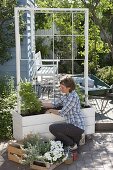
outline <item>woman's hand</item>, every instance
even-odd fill
[[[48,112],[51,113],[58,115],[59,114],[58,110],[54,109],[49,109],[48,111],[47,109],[47,114]]]

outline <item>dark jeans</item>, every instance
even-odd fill
[[[81,138],[81,136],[84,132],[85,131],[77,127],[72,124],[64,123],[59,123],[57,124],[53,124],[49,126],[49,129],[52,134],[56,137],[56,140],[58,140],[62,141],[64,145],[68,146],[72,146],[76,143],[78,146],[79,144],[79,142]]]

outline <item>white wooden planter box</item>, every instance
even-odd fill
[[[21,140],[22,139],[29,134],[32,133],[32,134],[37,133],[41,134],[41,135],[52,139],[53,137],[53,136],[49,131],[49,125],[53,123],[56,123],[64,121],[64,120],[65,119],[60,116],[52,114],[43,114],[30,116],[26,116],[22,117],[21,115],[16,112],[13,111],[13,137],[18,140]]]
[[[65,121],[63,117],[57,115],[51,114],[45,114],[29,116],[25,116],[23,117],[15,111],[14,110],[12,114],[13,116],[13,137],[18,140],[20,140],[22,139],[29,134],[32,133],[32,134],[37,133],[41,134],[41,135],[46,137],[52,139],[54,138],[52,134],[49,131],[49,125],[53,123],[63,122]],[[85,134],[91,134],[95,133],[95,112],[94,108],[85,108],[84,110],[83,108],[83,113],[85,121]]]
[[[83,115],[85,122],[85,133],[86,135],[90,134],[94,134],[95,132],[95,108],[91,107],[89,108],[84,108],[82,109]]]

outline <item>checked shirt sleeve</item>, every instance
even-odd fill
[[[63,106],[63,96],[61,96],[61,97],[53,101],[52,100],[52,105],[55,107]]]
[[[65,116],[69,114],[70,110],[72,110],[73,106],[77,105],[78,103],[78,97],[76,96],[72,96],[74,95],[70,96],[69,100],[67,101],[65,105],[62,109],[60,112],[59,110],[59,112],[61,116]]]

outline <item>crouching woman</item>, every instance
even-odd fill
[[[50,132],[56,137],[56,140],[58,140],[62,141],[64,145],[69,146],[72,150],[76,149],[77,145],[79,145],[79,142],[83,133],[84,133],[84,121],[83,116],[81,110],[80,102],[79,97],[75,90],[75,84],[72,78],[69,77],[62,80],[61,79],[60,86],[60,90],[63,94],[61,97],[55,100],[50,104],[48,104],[48,106],[46,102],[46,107],[53,107],[53,109],[49,109],[48,111],[54,114],[57,114],[65,118],[66,123],[59,123],[55,124],[55,123],[50,125],[49,128]],[[63,107],[61,108],[63,109],[59,110],[54,109],[59,107]]]

